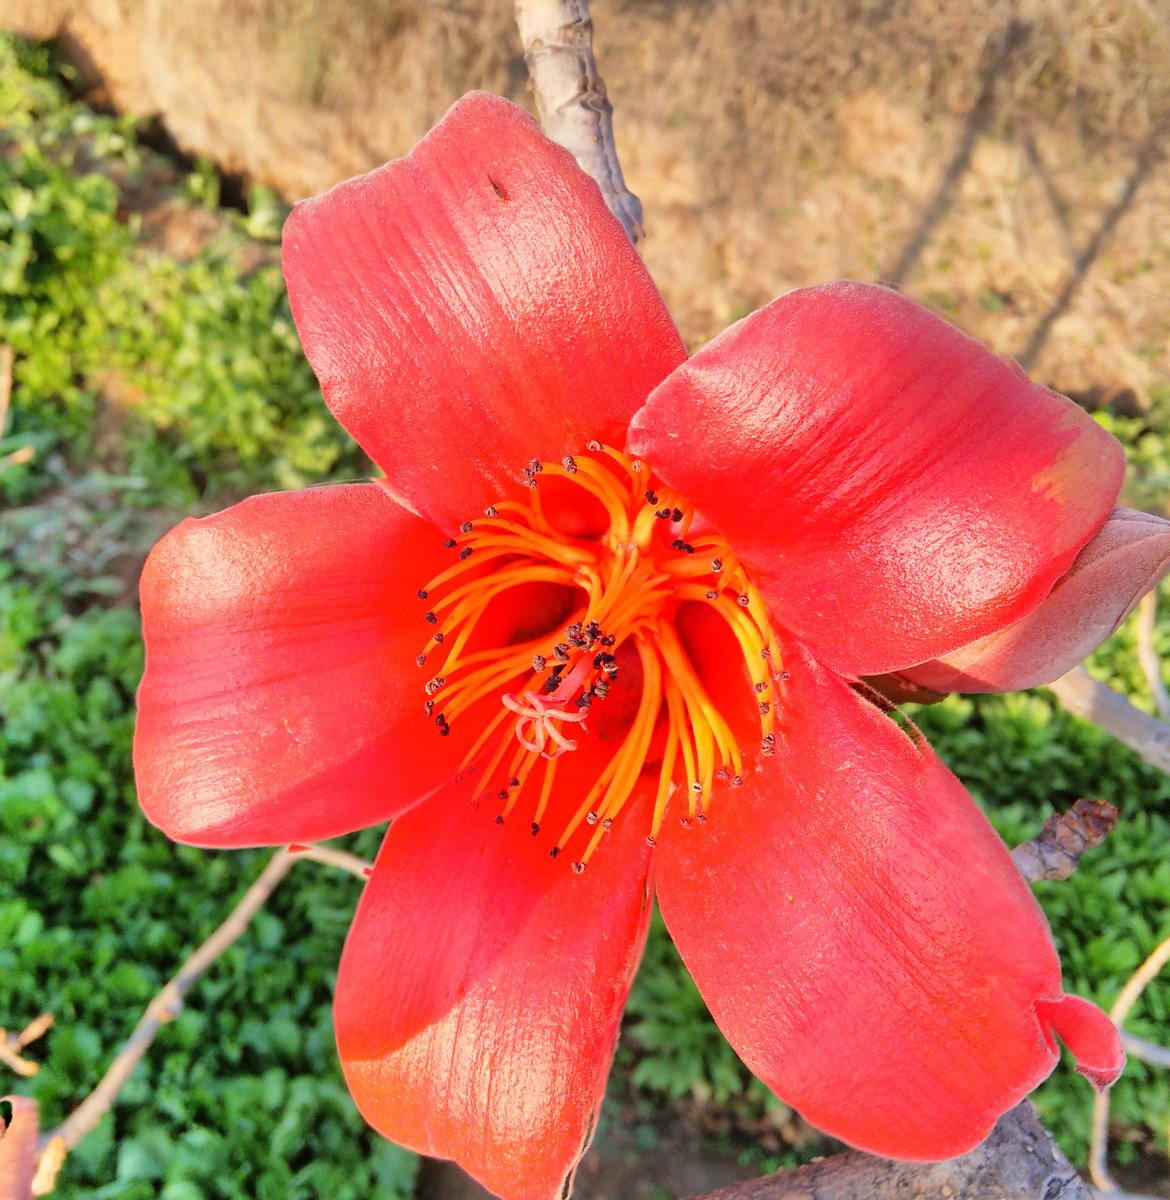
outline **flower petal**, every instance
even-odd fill
[[[332,411],[387,475],[391,491],[442,527],[453,527],[503,496],[518,494],[520,471],[529,460],[579,451],[591,438],[622,445],[630,416],[686,352],[645,267],[593,184],[565,150],[548,140],[522,110],[502,99],[475,92],[459,102],[410,155],[298,205],[285,225],[283,258],[292,309],[301,338]]]
[[[7,1125],[0,1119],[0,1200],[30,1200],[33,1194],[32,1187],[38,1160],[38,1110],[35,1101],[23,1096],[6,1096],[1,1099],[11,1104],[11,1122]]]
[[[1028,381],[1021,372],[913,302],[885,288],[845,282],[790,293],[724,332],[662,383],[633,421],[629,445],[720,529],[751,570],[777,621],[813,649],[819,660],[846,675],[875,675],[938,656],[1022,617],[1041,600],[1113,509],[1124,461],[1119,445],[1070,401]]]
[[[211,847],[274,844],[335,836],[386,819],[427,793],[454,771],[463,746],[458,739],[433,737],[422,710],[424,679],[414,663],[428,636],[417,589],[450,560],[435,529],[395,504],[377,485],[364,484],[256,496],[210,518],[183,521],[154,548],[143,573],[141,592],[147,665],[140,691],[134,758],[140,801],[148,817],[175,839]]]
[[[1036,1004],[1061,999],[1060,967],[1044,918],[1002,844],[959,783],[930,751],[796,647],[786,653],[781,733],[775,758],[710,811],[706,827],[663,826],[657,884],[663,916],[717,1023],[750,1069],[821,1129],[864,1150],[904,1160],[942,1159],[967,1151],[984,1137],[998,1118],[1049,1074],[1058,1056],[1046,1024],[1063,1034],[1069,1027]]]
[[[1050,682],[1071,669],[1118,628],[1144,594],[1170,571],[1170,521],[1142,512],[1118,507],[1044,601],[1021,620],[939,659],[898,672],[905,680],[936,692],[977,692],[1018,690]]]
[[[623,812],[583,874],[575,875],[564,855],[554,861],[521,819],[497,826],[490,808],[470,808],[465,792],[452,788],[394,821],[373,871],[342,956],[335,1006],[337,1042],[348,1085],[365,1118],[387,1137],[423,1153],[454,1159],[485,1186],[510,1200],[554,1200],[583,1152],[603,1095],[623,1007],[643,943],[650,911],[650,850],[646,844],[647,804]]]

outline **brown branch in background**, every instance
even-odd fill
[[[592,25],[587,0],[515,0],[516,19],[543,129],[546,135],[570,151],[584,170],[598,183],[605,201],[634,243],[643,236],[641,203],[626,187],[614,143],[612,109],[592,51]]]
[[[30,1078],[38,1072],[40,1065],[22,1056],[26,1047],[44,1035],[53,1025],[53,1017],[49,1014],[42,1014],[31,1022],[18,1034],[9,1034],[0,1028],[0,1062],[19,1075]]]
[[[280,882],[299,858],[307,858],[345,870],[362,878],[368,876],[370,864],[348,853],[326,847],[309,845],[278,850],[229,915],[203,944],[185,961],[177,973],[148,1006],[131,1035],[94,1089],[62,1124],[40,1138],[42,1154],[57,1153],[62,1157],[95,1127],[109,1110],[136,1066],[146,1053],[163,1024],[179,1016],[185,995],[209,966],[237,940]]]
[[[1016,847],[1011,854],[1017,867],[1028,882],[1066,879],[1074,873],[1083,852],[1102,843],[1115,826],[1119,815],[1116,807],[1105,799],[1077,799],[1070,811],[1049,817],[1036,837]]]
[[[1025,1101],[1001,1118],[987,1139],[971,1153],[940,1163],[911,1163],[891,1161],[852,1150],[805,1166],[707,1194],[695,1200],[908,1200],[919,1197],[967,1197],[980,1200],[1090,1200],[1092,1195],[1037,1118],[1030,1104]]]
[[[1095,1096],[1089,1152],[1089,1172],[1094,1184],[1103,1192],[1110,1194],[1123,1194],[1120,1187],[1108,1171],[1106,1160],[1107,1153],[1110,1095],[1108,1089]],[[1166,937],[1151,953],[1126,983],[1110,1011],[1109,1016],[1120,1031],[1131,1009],[1148,985],[1170,961],[1170,937]]]
[[[1126,697],[1093,678],[1083,667],[1078,666],[1048,685],[1062,706],[1068,711],[1093,722],[1138,754],[1145,762],[1170,773],[1170,726],[1134,706]]]
[[[1157,590],[1153,589],[1145,594],[1139,602],[1135,627],[1137,659],[1152,695],[1157,713],[1163,719],[1170,718],[1170,697],[1162,677],[1161,662],[1154,643],[1157,609]]]

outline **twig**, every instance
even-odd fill
[[[1120,1193],[1121,1189],[1108,1171],[1107,1162],[1108,1125],[1110,1100],[1108,1090],[1095,1096],[1088,1164],[1090,1175],[1097,1188],[1106,1193]],[[1110,1011],[1110,1017],[1120,1030],[1126,1017],[1144,990],[1170,960],[1170,937],[1166,937],[1151,953],[1125,984]]]
[[[309,845],[278,849],[229,915],[204,943],[184,962],[178,972],[148,1006],[129,1038],[94,1089],[62,1124],[40,1138],[41,1154],[48,1153],[56,1142],[60,1142],[62,1154],[76,1146],[95,1127],[110,1108],[135,1067],[149,1048],[163,1024],[179,1015],[185,995],[207,968],[237,940],[280,882],[299,858],[307,858],[342,869],[363,878],[369,873],[369,864],[353,855],[331,848]]]
[[[1164,719],[1170,717],[1170,696],[1162,679],[1161,662],[1154,643],[1156,621],[1157,593],[1155,589],[1146,593],[1139,602],[1136,626],[1136,646],[1138,662],[1149,687],[1159,716]]]
[[[148,1006],[131,1035],[95,1088],[64,1122],[40,1138],[43,1149],[59,1137],[67,1150],[74,1148],[84,1136],[94,1129],[111,1106],[135,1067],[149,1048],[162,1025],[178,1016],[186,993],[207,968],[240,937],[252,919],[297,860],[283,847],[276,852],[230,914],[213,933],[182,965],[180,969]]]
[[[1096,680],[1082,667],[1078,666],[1048,685],[1062,706],[1070,712],[1094,722],[1138,754],[1145,762],[1170,773],[1170,726],[1137,708],[1124,696]]]
[[[1118,809],[1105,799],[1077,799],[1070,811],[1049,817],[1036,837],[1016,847],[1011,854],[1017,867],[1028,882],[1066,879],[1074,872],[1083,853],[1102,842],[1115,827],[1118,817]]]
[[[612,109],[594,57],[592,46],[592,25],[587,0],[515,0],[516,19],[544,133],[572,153],[582,168],[598,183],[605,201],[634,243],[644,235],[641,203],[626,187],[614,142]]]
[[[41,1015],[28,1024],[19,1034],[9,1034],[0,1028],[0,1060],[17,1074],[26,1077],[34,1076],[39,1070],[39,1064],[23,1057],[21,1052],[30,1044],[44,1035],[53,1024],[53,1017],[47,1013]]]
[[[1121,1040],[1123,1047],[1128,1055],[1154,1066],[1170,1069],[1170,1049],[1130,1034],[1122,1034]]]
[[[293,844],[288,847],[290,854],[344,870],[364,880],[368,879],[372,868],[371,864],[365,860],[347,852],[314,844]]]
[[[940,1163],[895,1162],[854,1151],[845,1152],[792,1171],[783,1172],[704,1195],[695,1200],[864,1200],[903,1200],[912,1197],[967,1197],[980,1200],[1091,1200],[1091,1194],[1040,1123],[1031,1106],[1026,1101],[1001,1118],[987,1139],[969,1154]]]

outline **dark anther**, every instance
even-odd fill
[[[497,792],[497,798],[501,800],[506,800],[508,797],[508,793],[507,789],[499,789]]]
[[[786,681],[790,680],[791,676],[790,672],[785,671],[781,673],[780,678],[782,681]]]
[[[671,545],[672,549],[683,550],[686,544],[681,538],[677,538],[672,541]]]
[[[604,679],[596,682],[591,690],[592,694],[599,699],[605,699],[608,693],[609,687],[609,681]]]
[[[651,847],[656,846],[656,839],[652,836],[648,835],[646,839],[646,844]]]
[[[705,595],[708,600],[714,600],[718,599],[719,593],[714,590],[708,590]]]
[[[434,676],[425,686],[425,690],[428,696],[434,696],[445,684],[445,677],[439,676]]]
[[[433,715],[435,705],[433,700],[427,700],[424,706],[425,715],[429,717]]]
[[[685,828],[691,828],[691,822],[688,816],[681,816],[680,819],[680,824]]]
[[[714,558],[711,563],[711,569],[715,572],[720,572],[723,568],[723,561],[719,558]]]
[[[730,779],[730,775],[726,768],[719,768],[715,773],[715,779],[722,781],[727,781]]]
[[[749,603],[749,597],[743,594],[737,595],[737,603],[742,607],[748,607]]]
[[[694,794],[701,795],[703,790],[702,785],[698,780],[692,782],[691,789]]]
[[[704,825],[707,823],[707,818],[705,814],[701,812],[697,814],[697,820],[699,824]]]
[[[549,850],[549,857],[555,859],[559,855],[560,851],[560,847],[555,846]]]
[[[587,443],[587,449],[593,453],[600,452],[603,448],[602,443],[596,440],[592,440]]]
[[[579,875],[584,872],[586,864],[582,861],[574,861],[572,864],[572,869],[575,874]]]
[[[444,634],[441,632],[439,632],[434,635],[433,639],[436,644],[442,644],[444,640]]]
[[[566,663],[570,657],[568,643],[557,643],[554,648],[554,656],[559,660]]]
[[[775,735],[769,734],[763,738],[761,745],[761,753],[765,756],[772,756],[775,752]]]
[[[426,661],[426,654],[419,654],[416,658],[416,665],[420,667],[424,665]]]
[[[757,694],[762,693],[767,690],[768,684],[765,682],[758,682],[754,685],[754,689]]]
[[[460,550],[459,555],[459,560],[466,560],[473,552],[473,548],[469,546]]]
[[[761,659],[767,660],[771,658],[771,653],[769,648],[765,647],[760,650],[760,655]]]
[[[439,729],[440,736],[447,737],[450,733],[450,727],[446,725],[442,725]]]
[[[645,493],[645,499],[648,504],[655,505],[658,503],[658,495],[652,490],[647,490]]]
[[[535,654],[532,661],[533,670],[538,673],[542,672],[546,669],[547,661],[543,655]]]
[[[518,778],[512,777],[509,782],[509,788],[516,788],[520,786],[520,782]]]
[[[496,816],[495,820],[495,824],[499,825],[503,825],[505,823],[505,819],[502,814]]]
[[[577,466],[573,457],[567,454],[562,461],[562,468],[570,475],[577,473]]]
[[[539,832],[540,827],[537,822],[532,822],[530,827],[532,836],[537,836]]]
[[[606,831],[610,830],[612,826],[612,818],[607,817],[607,818],[602,819],[601,824],[602,829]]]
[[[742,786],[743,782],[743,776],[737,775],[732,778],[731,782],[731,786],[736,787]]]
[[[543,465],[540,460],[534,458],[534,459],[529,462],[527,470],[534,474],[537,474],[543,471]]]
[[[633,473],[640,473],[642,468],[642,463],[640,459],[630,459],[629,470]]]
[[[537,489],[537,482],[535,478],[528,477],[523,480],[523,485],[531,489]]]
[[[664,508],[659,510],[655,510],[655,516],[659,519],[668,519],[670,516],[670,508]]]
[[[460,527],[460,534],[467,534],[473,531],[473,523],[470,521],[465,521]]]
[[[485,517],[492,518],[496,518],[499,514],[497,509],[493,506],[488,506],[484,511]]]
[[[758,705],[760,715],[767,715],[770,711],[770,706],[768,702],[761,701]]]
[[[613,646],[616,642],[616,635],[611,634],[601,637],[599,640],[602,645],[609,647]]]
[[[447,538],[443,543],[444,548],[455,548],[457,544],[456,539],[452,538]]]
[[[428,598],[428,593],[426,589],[418,589],[417,595],[420,600],[424,600]]]
[[[424,620],[430,624],[437,624],[437,615],[432,611],[430,611],[425,614]]]
[[[684,514],[680,508],[676,507],[672,509],[672,510],[670,515],[672,522],[680,522],[683,520]]]
[[[580,646],[585,644],[587,640],[583,634],[583,628],[582,623],[578,622],[566,627],[565,632],[567,638],[572,645]]]
[[[592,826],[596,825],[598,818],[598,814],[594,811],[590,810],[586,815],[586,821],[588,825]]]
[[[576,707],[581,709],[590,707],[591,703],[591,699],[588,693],[584,693],[576,699]]]

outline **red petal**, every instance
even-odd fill
[[[18,1096],[6,1096],[1,1098],[12,1105],[12,1119],[7,1128],[0,1120],[0,1200],[29,1200],[32,1196],[32,1182],[36,1172],[38,1157],[38,1111],[36,1103],[29,1098]]]
[[[582,1153],[601,1102],[625,999],[642,947],[650,911],[649,812],[645,803],[624,810],[582,876],[574,874],[565,856],[551,860],[543,839],[533,839],[523,819],[497,826],[489,806],[472,809],[464,792],[451,788],[393,823],[359,907],[341,962],[335,1009],[338,1045],[349,1088],[366,1119],[385,1136],[420,1152],[454,1159],[485,1186],[511,1200],[554,1200]]]
[[[141,687],[134,756],[140,801],[148,817],[174,838],[200,845],[235,846],[300,842],[338,835],[386,819],[423,796],[454,771],[461,744],[433,735],[422,714],[424,677],[414,663],[428,636],[416,590],[450,560],[435,529],[402,509],[372,483],[257,496],[211,517],[183,522],[155,547],[144,570],[141,589],[147,667]]]
[[[1052,1069],[1058,1055],[1036,1012],[1037,1001],[1061,996],[1059,964],[1044,918],[1004,847],[964,790],[933,754],[798,649],[788,652],[778,753],[737,791],[713,802],[706,827],[663,824],[657,888],[666,924],[717,1022],[748,1067],[817,1126],[861,1149],[898,1159],[941,1159],[967,1151]]]
[[[1037,1014],[1049,1029],[1064,1042],[1076,1060],[1076,1069],[1101,1092],[1117,1081],[1125,1065],[1125,1055],[1118,1029],[1109,1017],[1097,1007],[1078,996],[1066,995],[1055,1001],[1037,1001]]]
[[[846,282],[791,293],[732,327],[671,375],[634,419],[630,444],[722,531],[752,570],[778,621],[813,649],[821,661],[847,675],[878,674],[946,653],[1025,615],[1043,598],[1113,508],[1124,463],[1119,445],[1070,401],[1028,381],[1021,372],[910,300],[883,288]]]
[[[1118,507],[1045,600],[1024,619],[948,655],[898,673],[907,680],[936,692],[959,691],[974,692],[1018,690],[1049,682],[1070,670],[1116,630],[1140,600],[1170,569],[1170,522],[1149,514]]]
[[[284,270],[300,338],[334,413],[385,472],[393,492],[444,528],[476,515],[489,503],[518,491],[520,473],[529,460],[582,450],[591,438],[622,445],[630,416],[686,353],[655,286],[597,188],[565,150],[546,139],[531,118],[505,100],[477,92],[461,100],[409,156],[297,206],[284,228]]]

